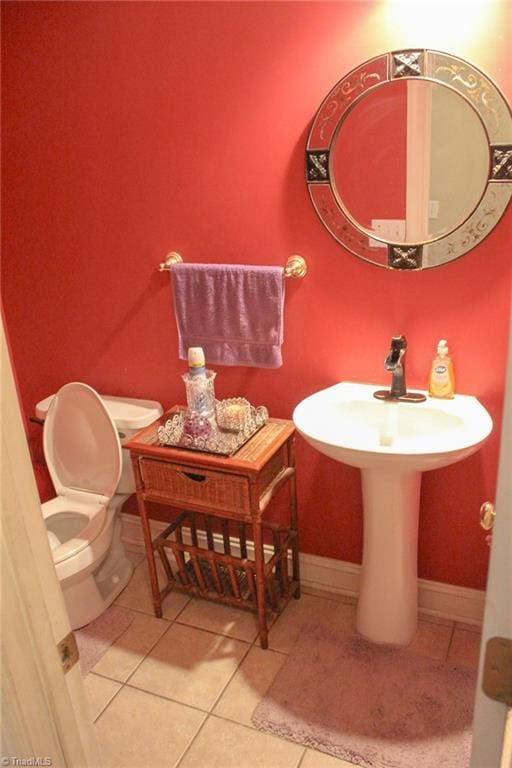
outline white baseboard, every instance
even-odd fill
[[[485,591],[472,589],[418,578],[418,610],[423,613],[445,619],[477,625],[482,624],[485,600]],[[304,553],[300,553],[301,582],[304,586],[329,593],[357,597],[359,592],[359,581],[360,565],[320,556]],[[122,513],[122,539],[128,547],[142,547],[144,543],[140,520],[137,515]],[[167,527],[168,523],[151,520],[152,537],[157,536]],[[232,552],[236,557],[237,545],[236,540],[232,540]],[[222,549],[222,538],[218,536],[219,548]]]

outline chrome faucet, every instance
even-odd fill
[[[392,372],[392,381],[390,390],[380,390],[374,393],[375,398],[387,400],[394,400],[419,402],[426,400],[426,396],[419,393],[408,393],[406,389],[405,366],[405,356],[407,349],[407,341],[404,335],[392,336],[390,350],[384,361],[385,369]]]

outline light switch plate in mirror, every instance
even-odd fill
[[[355,68],[334,86],[322,103],[314,119],[308,138],[306,153],[306,181],[314,207],[323,223],[336,240],[360,258],[389,269],[416,270],[439,266],[457,259],[480,243],[499,222],[512,197],[512,114],[504,96],[490,79],[472,64],[449,54],[427,49],[396,51],[380,55]],[[386,238],[383,233],[394,229],[381,223],[405,220],[405,236],[394,240]],[[374,220],[381,222],[380,232],[371,227]]]

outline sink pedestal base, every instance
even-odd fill
[[[357,618],[357,631],[371,641],[406,646],[413,640],[417,626],[417,556],[419,509],[421,473],[395,471],[388,468],[361,469],[364,517],[363,556]]]

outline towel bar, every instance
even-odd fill
[[[307,273],[307,263],[303,257],[295,254],[289,257],[284,268],[284,273],[285,277],[303,278]],[[176,252],[170,252],[159,266],[159,271],[170,271],[170,270],[174,264],[184,262],[180,254]]]

